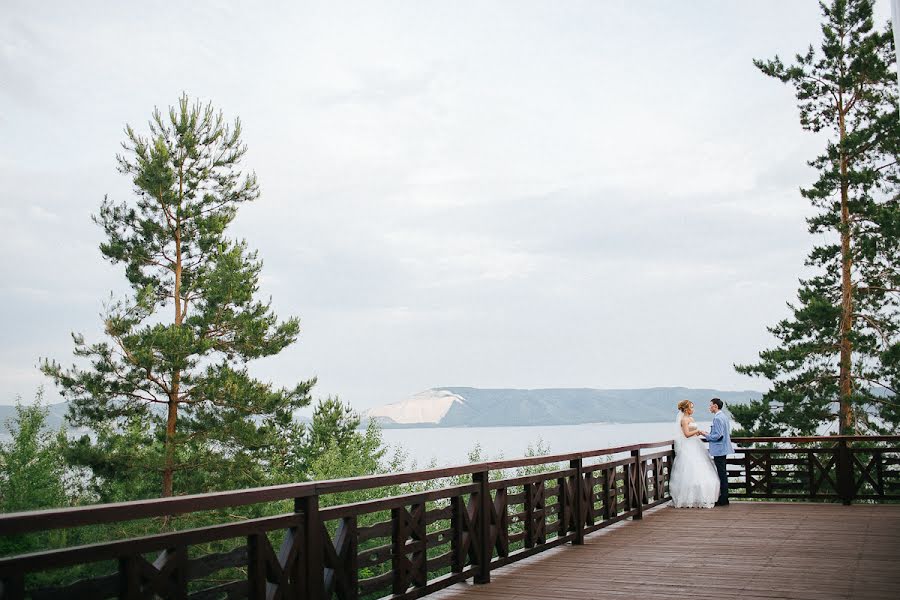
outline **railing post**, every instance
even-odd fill
[[[523,542],[525,548],[530,548],[535,545],[534,524],[534,503],[533,499],[534,493],[533,489],[534,483],[526,483],[523,485],[524,503],[524,538]]]
[[[807,455],[808,489],[809,498],[811,499],[815,498],[817,494],[815,464],[815,457],[812,450],[808,450]]]
[[[468,532],[466,525],[467,522],[466,505],[462,496],[455,496],[450,499],[451,507],[451,529],[452,533],[451,544],[451,573],[459,573],[464,569],[466,562],[467,554],[464,550],[464,534]]]
[[[753,484],[751,473],[751,450],[748,448],[743,449],[744,457],[745,492],[748,498],[752,496]]]
[[[837,475],[838,493],[841,498],[844,505],[851,505],[854,495],[855,489],[850,450],[846,439],[838,440]]]
[[[302,597],[310,599],[324,598],[324,525],[321,520],[317,494],[295,499],[295,511],[302,511],[303,515],[303,560],[305,564],[304,591]]]
[[[873,450],[873,458],[876,462],[877,487],[876,492],[880,497],[879,501],[884,501],[884,496],[886,495],[884,481],[884,461],[883,452],[879,449]]]
[[[568,534],[571,529],[573,500],[570,490],[569,481],[567,477],[561,477],[557,479],[558,489],[557,499],[558,501],[558,519],[556,525],[557,531],[560,538]]]
[[[584,526],[585,526],[583,498],[584,479],[583,470],[583,459],[579,458],[570,461],[570,467],[576,470],[573,479],[573,492],[574,496],[572,504],[574,515],[573,522],[574,526],[575,538],[572,543],[575,545],[584,545]]]
[[[23,600],[25,593],[24,573],[20,572],[12,575],[4,575],[0,580],[0,600]]]
[[[405,550],[406,542],[408,535],[409,524],[403,518],[406,510],[403,506],[391,509],[392,539],[391,563],[392,579],[392,595],[398,595],[406,592],[409,586],[409,575],[411,570]]]
[[[611,491],[612,485],[611,480],[613,480],[615,476],[615,469],[607,469],[602,470],[602,496],[603,500],[602,505],[602,512],[601,517],[603,521],[608,520],[614,516],[616,511],[613,510],[613,503],[615,499],[614,495],[615,490]]]
[[[641,520],[643,517],[643,490],[645,474],[641,463],[640,448],[632,450],[631,454],[635,461],[633,469],[633,486],[636,504],[636,513],[633,517],[633,520]]]
[[[247,536],[247,549],[248,563],[247,568],[248,590],[248,598],[251,600],[266,600],[268,583],[266,570],[265,551],[265,545],[267,541],[265,532],[259,532]],[[135,594],[134,598],[139,597]]]
[[[672,491],[671,487],[672,483],[672,469],[675,465],[675,445],[673,442],[672,447],[672,453],[666,457],[666,462],[665,487],[666,492],[665,497],[671,500],[672,498]]]
[[[140,578],[139,565],[135,556],[126,556],[120,558],[118,571],[119,577],[119,593],[118,597],[123,600],[128,600],[137,599],[140,594]]]
[[[17,574],[6,576],[0,579],[0,599],[5,600],[22,600],[25,596],[25,592],[24,573],[17,573]]]
[[[489,471],[473,472],[473,482],[479,483],[478,500],[478,521],[479,525],[476,529],[478,534],[473,543],[478,544],[480,559],[478,570],[474,577],[475,584],[490,584],[490,565],[493,554],[491,540],[491,511],[492,507],[489,484]]]

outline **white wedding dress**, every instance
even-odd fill
[[[676,421],[675,444],[676,457],[670,475],[669,491],[673,501],[672,506],[679,508],[712,508],[718,498],[720,486],[718,475],[713,462],[699,436],[685,437],[681,427],[681,420],[684,415],[679,411]],[[696,424],[690,423],[690,429],[697,429]]]

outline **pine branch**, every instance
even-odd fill
[[[140,366],[140,362],[127,348],[122,340],[117,336],[111,336],[122,352],[124,357],[133,365],[144,370],[146,375],[146,379],[156,384],[167,395],[171,393],[171,390],[165,385],[163,381],[153,374],[149,368]]]

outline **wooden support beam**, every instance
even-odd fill
[[[474,543],[478,544],[480,551],[478,570],[474,577],[474,583],[479,584],[491,583],[490,567],[493,551],[491,540],[491,501],[489,483],[489,471],[483,471],[473,474],[473,482],[479,484],[478,498],[477,533]]]
[[[633,518],[635,520],[641,520],[643,517],[643,507],[644,485],[645,473],[642,465],[640,448],[631,451],[631,454],[634,459],[634,466],[632,467],[634,502],[632,506],[637,511]]]
[[[576,471],[572,478],[572,488],[574,496],[572,504],[572,508],[574,513],[574,525],[575,539],[572,541],[573,545],[584,545],[584,539],[585,516],[584,497],[584,486],[583,459],[580,458],[570,461],[570,468],[574,468]]]

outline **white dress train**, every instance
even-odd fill
[[[718,498],[720,485],[718,475],[713,462],[699,436],[685,437],[680,424],[683,415],[680,411],[676,421],[677,429],[675,436],[675,450],[676,454],[670,477],[669,490],[673,501],[672,506],[679,508],[712,508]],[[691,429],[697,428],[695,424],[691,422]]]

